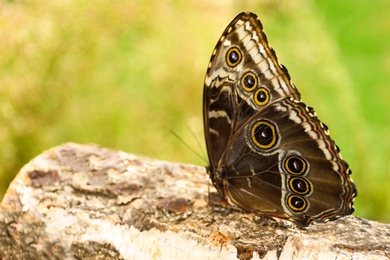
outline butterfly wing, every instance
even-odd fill
[[[290,80],[289,76],[285,68],[281,66],[274,66],[274,64],[278,64],[275,53],[269,46],[261,24],[256,15],[249,13],[240,13],[229,25],[218,42],[208,66],[205,82],[203,102],[204,102],[203,109],[206,139],[210,161],[215,162],[214,158],[221,158],[221,155],[233,133],[245,123],[246,119],[254,113],[258,108],[249,97],[252,93],[245,91],[243,87],[236,87],[244,83],[244,79],[260,80],[256,83],[269,82],[273,85],[270,90],[267,85],[263,86],[268,89],[270,102],[288,96],[292,96],[300,100],[300,95]],[[236,65],[229,61],[234,59],[236,54]],[[260,78],[254,77],[251,72],[261,76]]]
[[[240,13],[228,26],[216,46],[207,70],[204,91],[204,120],[206,141],[210,164],[208,171],[217,190],[233,203],[247,210],[256,212],[263,215],[287,218],[304,225],[309,224],[312,220],[323,221],[331,220],[343,215],[351,214],[353,210],[353,199],[356,195],[356,188],[350,177],[350,171],[346,162],[342,160],[338,148],[328,134],[326,126],[319,121],[313,109],[300,102],[300,94],[291,82],[288,72],[278,61],[275,52],[269,46],[260,21],[251,13]]]

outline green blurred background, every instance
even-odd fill
[[[260,16],[271,44],[275,49],[282,64],[287,67],[305,102],[315,108],[321,120],[329,126],[332,136],[341,148],[343,156],[350,164],[359,193],[356,202],[356,215],[384,222],[390,222],[390,152],[389,98],[390,50],[390,1],[384,0],[340,1],[336,0],[264,1],[164,1],[158,0],[106,1],[60,0],[44,1],[31,0],[27,1],[2,1],[0,5],[0,199],[15,175],[24,164],[45,150],[65,142],[92,143],[160,159],[203,165],[207,164],[204,159],[196,155],[171,133],[173,131],[195,150],[204,155],[202,112],[202,96],[204,75],[214,46],[227,25],[239,12],[250,10]]]

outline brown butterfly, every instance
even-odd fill
[[[227,27],[218,42],[209,63],[204,86],[203,109],[206,143],[210,165],[207,169],[214,186],[229,202],[246,210],[262,215],[288,219],[300,225],[307,226],[313,221],[324,222],[353,213],[353,201],[357,194],[356,187],[350,176],[351,172],[348,165],[341,157],[339,148],[330,137],[326,125],[320,122],[313,109],[301,102],[300,94],[292,82],[286,68],[278,62],[275,52],[269,45],[261,23],[254,13],[240,13]]]

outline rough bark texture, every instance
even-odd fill
[[[369,259],[388,259],[390,255],[390,225],[383,224],[351,216],[326,224],[315,224],[303,230],[286,221],[278,221],[231,209],[212,207],[208,205],[208,194],[215,191],[208,183],[208,179],[203,167],[160,161],[90,145],[81,145],[70,143],[49,150],[38,156],[24,167],[9,187],[0,207],[0,259],[7,259],[220,259]]]

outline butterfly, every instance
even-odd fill
[[[329,135],[327,126],[319,121],[314,109],[301,102],[301,96],[291,80],[287,69],[279,63],[275,52],[269,45],[261,23],[255,14],[248,12],[242,12],[227,27],[218,42],[214,50],[206,73],[203,97],[203,107],[204,127],[207,150],[210,164],[207,168],[211,181],[217,190],[230,204],[260,215],[287,219],[301,226],[307,226],[312,222],[326,222],[354,212],[353,201],[357,194],[357,189],[350,176],[352,172],[347,164],[342,158],[338,147]]]

